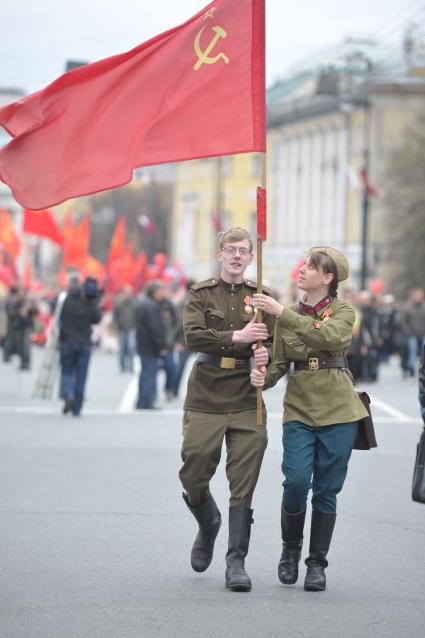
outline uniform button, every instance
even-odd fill
[[[233,324],[230,324],[230,327],[233,327]]]
[[[231,307],[231,310],[234,310],[234,307]]]

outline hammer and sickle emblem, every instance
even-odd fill
[[[213,64],[222,58],[227,65],[230,60],[224,53],[220,52],[214,57],[208,57],[210,53],[220,38],[226,39],[227,33],[221,26],[215,26],[211,29],[215,32],[215,34],[208,45],[204,52],[201,48],[200,40],[205,27],[202,27],[195,37],[194,46],[195,52],[198,58],[198,59],[193,68],[196,72],[203,64]]]

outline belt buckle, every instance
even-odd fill
[[[316,357],[310,357],[308,360],[309,370],[318,370],[319,368],[319,359]]]
[[[235,369],[236,365],[236,360],[235,358],[225,357],[221,357],[220,364],[220,368],[227,369]]]

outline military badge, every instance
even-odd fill
[[[249,314],[252,314],[254,310],[254,301],[253,297],[247,295],[244,299],[245,307],[245,312]]]
[[[322,315],[322,320],[327,322],[332,314],[332,309],[328,307],[328,308],[325,309]]]

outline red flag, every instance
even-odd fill
[[[367,190],[367,194],[372,197],[378,197],[378,192],[374,185],[370,183],[368,174],[364,166],[360,170],[360,178],[363,185],[366,189]]]
[[[159,35],[131,50],[70,71],[42,90],[0,109],[0,124],[15,138],[0,150],[0,178],[11,187],[17,202],[32,209],[45,208],[71,198],[122,185],[130,181],[134,167],[212,156],[265,150],[265,71],[264,56],[265,34],[265,0],[216,0],[183,24]]]
[[[138,216],[138,221],[144,234],[147,236],[152,236],[155,230],[155,226],[153,221],[149,216],[145,214],[142,214]]]
[[[20,251],[21,242],[16,232],[12,218],[9,212],[5,209],[0,209],[0,245],[2,245],[4,249],[11,257],[16,258]]]
[[[126,225],[125,218],[121,216],[118,221],[115,227],[110,246],[108,256],[107,263],[109,267],[114,261],[122,259],[125,247],[125,231]]]
[[[84,277],[91,276],[97,278],[102,284],[106,274],[106,269],[103,263],[88,254],[86,256],[80,259],[78,266],[82,273]]]
[[[64,231],[64,248],[63,265],[71,265],[77,268],[79,268],[83,266],[89,253],[90,227],[89,218],[87,215],[78,225],[72,226],[72,230],[71,232],[72,216],[69,212],[69,217],[66,219]],[[66,227],[68,223],[68,228]]]
[[[32,266],[30,258],[27,256],[25,259],[24,267],[22,276],[22,280],[23,286],[28,290],[32,289],[31,288],[32,281],[33,275]]]
[[[49,238],[53,242],[63,246],[63,235],[57,224],[53,213],[49,210],[36,211],[28,209],[24,209],[23,231],[26,233],[33,234],[43,237]]]
[[[133,242],[128,242],[122,261],[123,263],[123,281],[129,285],[134,286],[135,275],[136,269],[135,258],[134,253]]]

